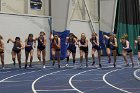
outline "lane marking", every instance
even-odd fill
[[[36,92],[52,92],[65,91],[74,91],[74,89],[58,89],[56,90],[36,90]]]
[[[19,76],[32,73],[36,72],[40,72],[40,71],[44,70],[43,68],[42,70],[32,71],[22,73],[13,75],[8,77],[1,80],[0,79],[0,83],[1,83],[8,79]],[[51,67],[49,70],[52,69]]]
[[[79,73],[72,76],[69,80],[69,84],[73,89],[79,93],[85,93],[75,87],[72,83],[73,80],[72,79],[77,76],[84,73],[95,70],[97,69],[90,69],[92,70],[88,70],[81,72],[79,72]]]
[[[133,74],[136,79],[140,81],[140,76],[137,75],[137,73],[140,73],[140,69],[136,69],[138,70],[135,70]]]
[[[34,80],[21,80],[19,81],[3,81],[3,83],[9,83],[22,82],[32,82]]]
[[[106,77],[110,74],[117,71],[125,69],[124,67],[123,69],[119,69],[111,71],[105,74],[104,73],[103,80],[107,85],[108,85],[116,89],[126,93],[133,93],[128,91],[127,91],[117,87],[113,85],[106,80]]]
[[[45,77],[50,75],[57,74],[57,73],[67,71],[72,69],[65,69],[67,70],[62,70],[54,72],[47,74],[44,75],[40,77],[35,80],[34,81],[32,84],[32,89],[33,93],[37,93],[36,89],[35,88],[35,83],[41,79]]]
[[[83,82],[92,81],[95,82],[93,81],[100,82],[104,80],[73,80],[71,81],[78,82]]]
[[[84,73],[89,72],[94,70],[98,70],[101,69],[99,70],[106,69],[108,69],[112,67],[113,66],[110,66],[106,67],[97,69],[94,69],[94,68],[90,70],[85,70],[87,71],[80,72],[72,76],[69,80],[69,84],[73,89],[79,93],[85,93],[83,92],[77,88],[72,84],[73,78]],[[108,71],[109,70],[107,70],[107,71]]]
[[[31,71],[29,72],[22,73],[20,74],[16,74],[8,77],[1,80],[0,79],[0,83],[1,83],[8,79],[22,75],[33,73],[38,71]],[[37,70],[40,71],[42,70]]]

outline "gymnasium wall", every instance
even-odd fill
[[[51,6],[52,9],[50,10],[52,10],[51,13],[53,20],[53,30],[57,31],[62,32],[68,29],[66,29],[67,27],[67,23],[69,6],[69,1],[71,0],[51,0],[52,5]]]
[[[49,40],[50,30],[48,22],[48,17],[37,16],[21,15],[16,15],[4,14],[0,14],[0,34],[3,36],[5,44],[5,63],[7,64],[12,63],[12,59],[11,52],[13,45],[12,43],[7,44],[6,41],[7,43],[8,38],[12,38],[13,39],[17,36],[21,37],[21,40],[24,44],[25,38],[27,38],[29,33],[33,33],[35,37],[38,37],[40,31],[44,31],[46,33],[47,37],[47,47],[46,51],[47,53],[46,60],[49,60],[50,58],[50,44]],[[38,61],[37,58],[37,50],[35,47],[34,52],[34,60],[32,61]],[[24,53],[25,54],[24,50],[22,50],[22,62],[25,62],[25,57]]]
[[[1,0],[1,12],[11,13],[22,14],[27,14],[40,15],[44,15],[48,16],[49,14],[48,10],[49,12],[49,2],[48,1],[50,0],[42,0],[42,6],[41,10],[35,10],[30,8],[30,0]]]
[[[101,7],[100,11],[100,15],[101,29],[99,30],[106,32],[111,32],[114,27],[113,26],[114,18],[115,14],[115,10],[116,0],[100,0],[100,7]]]
[[[24,6],[25,0],[1,0],[1,10],[2,12],[15,13],[19,13],[23,14],[25,10]]]

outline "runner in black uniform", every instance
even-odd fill
[[[80,61],[81,65],[79,66],[82,66],[83,56],[84,53],[85,55],[86,63],[86,67],[88,67],[88,40],[86,38],[85,33],[82,33],[81,35],[81,39],[79,41],[78,39],[80,51]]]
[[[71,34],[70,32],[69,37],[66,38],[66,42],[68,46],[67,51],[67,62],[66,66],[68,66],[69,61],[69,57],[72,52],[73,62],[74,65],[75,63],[76,50],[77,38],[72,32]]]
[[[92,36],[90,40],[90,41],[92,45],[92,55],[93,61],[92,65],[96,64],[95,63],[94,55],[97,49],[99,62],[99,67],[103,67],[101,65],[101,58],[100,60],[101,56],[101,49],[99,43],[97,34],[94,32],[93,34],[92,32]]]
[[[133,58],[132,49],[131,49],[129,41],[127,39],[128,35],[126,34],[124,34],[121,38],[120,43],[121,41],[123,49],[122,53],[127,67],[128,65],[129,67],[129,64],[127,60],[127,53],[129,53],[132,64],[132,68],[134,65]]]
[[[14,67],[15,66],[15,62],[16,56],[17,55],[18,62],[19,64],[19,68],[21,68],[21,49],[25,48],[24,47],[21,42],[20,39],[20,37],[16,37],[15,40],[10,39],[9,38],[7,42],[8,44],[10,40],[14,45],[12,49],[12,59],[14,63]]]
[[[110,58],[111,54],[111,49],[114,57],[114,64],[113,64],[115,68],[116,66],[116,60],[117,50],[116,52],[117,46],[117,39],[116,39],[114,34],[110,34],[109,36],[105,35],[104,34],[104,38],[108,39],[108,41],[106,47],[108,49],[106,49],[109,60],[108,63],[111,63],[111,56]]]
[[[4,45],[3,38],[0,34],[0,55],[2,67],[2,69],[5,69],[4,64]]]
[[[138,66],[140,66],[140,37],[139,35],[137,40],[135,40],[135,50],[137,45],[138,48],[138,57],[139,63],[138,61]]]
[[[46,62],[46,46],[47,42],[45,33],[44,32],[40,32],[40,36],[34,40],[37,40],[38,42],[37,51],[37,55],[40,62],[41,62],[41,52],[42,54],[43,64],[43,68],[46,68],[45,64],[46,64],[45,60]]]
[[[25,70],[27,67],[27,63],[29,55],[30,53],[30,63],[29,67],[32,67],[33,53],[34,53],[33,46],[33,44],[35,49],[36,44],[34,39],[33,38],[33,34],[29,34],[28,38],[25,40],[25,57],[26,55],[25,64]]]

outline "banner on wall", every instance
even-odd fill
[[[41,10],[42,6],[42,0],[30,0],[30,5],[31,9],[37,10]]]

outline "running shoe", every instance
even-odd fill
[[[32,68],[32,65],[30,63],[29,67]]]
[[[43,68],[45,69],[46,67],[44,64]]]
[[[129,65],[129,63],[124,66],[126,67],[130,66]]]
[[[69,65],[70,64],[66,64],[65,67],[68,67]]]
[[[132,63],[132,67],[134,67],[134,63]]]
[[[111,63],[111,59],[109,59],[108,63]]]
[[[60,64],[58,64],[58,68],[60,68]]]
[[[86,69],[88,67],[88,63],[86,63]]]
[[[55,64],[55,62],[53,62],[52,66],[56,65]]]
[[[95,61],[93,61],[92,66],[96,65],[95,64]]]
[[[25,70],[27,68],[27,64],[25,64]]]
[[[103,65],[99,64],[99,67],[102,68],[102,66]]]

